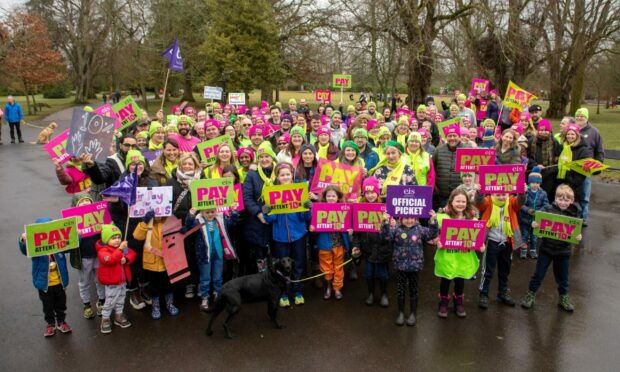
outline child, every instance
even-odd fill
[[[164,222],[164,218],[156,217],[152,210],[145,214],[142,220],[137,226],[133,233],[134,240],[145,241],[142,257],[143,274],[148,281],[152,304],[151,318],[158,321],[161,317],[160,302],[160,298],[162,294],[165,296],[166,308],[170,316],[174,316],[178,315],[179,311],[173,303],[173,293],[171,284],[166,269],[165,263],[162,254],[162,229]]]
[[[224,260],[227,259],[237,258],[236,254],[232,245],[228,229],[237,224],[237,213],[234,209],[227,218],[225,217],[214,208],[202,210],[198,213],[196,209],[192,208],[187,215],[185,223],[185,228],[190,229],[202,223],[199,236],[195,239],[195,248],[200,276],[199,288],[201,297],[200,311],[209,311],[209,293],[211,289],[215,300],[222,289]]]
[[[408,326],[414,326],[416,323],[416,314],[418,298],[418,273],[423,269],[424,257],[423,242],[432,240],[437,236],[438,232],[435,211],[430,211],[429,227],[424,227],[420,225],[417,218],[411,217],[402,217],[399,225],[389,214],[385,213],[381,231],[381,238],[393,245],[393,260],[396,273],[397,289],[398,315],[394,324],[401,326],[405,324],[404,307],[405,309],[405,292],[408,287],[410,298],[410,314],[406,322]]]
[[[276,258],[290,257],[294,260],[295,266],[290,279],[296,280],[301,279],[306,263],[306,255],[307,227],[311,218],[311,212],[302,212],[282,214],[274,214],[268,215],[272,209],[266,205],[261,208],[266,221],[272,225],[272,230],[273,248],[272,255]],[[294,167],[288,163],[281,163],[276,166],[275,171],[277,179],[275,184],[291,184],[293,180]],[[303,285],[300,283],[293,283],[292,287],[295,305],[303,305],[305,301],[302,292]],[[284,293],[280,299],[280,307],[290,307],[290,303],[288,293]],[[303,206],[309,209],[312,207],[309,201]]]
[[[114,324],[122,328],[129,328],[131,324],[123,312],[126,293],[126,284],[131,281],[132,276],[130,266],[136,258],[136,253],[128,247],[126,241],[122,241],[122,237],[120,229],[112,224],[102,226],[101,241],[96,245],[100,266],[98,273],[99,282],[105,286],[105,302],[103,306],[102,313],[101,332],[107,334],[112,332],[111,313],[115,312]]]
[[[64,186],[67,193],[72,194],[83,192],[89,192],[91,187],[91,178],[82,171],[82,165],[81,160],[75,157],[72,157],[68,160],[66,168],[63,167],[58,159],[53,159],[56,173],[59,183]]]
[[[96,304],[96,312],[97,316],[101,316],[105,297],[105,291],[104,287],[97,279],[97,272],[100,265],[97,258],[96,243],[101,237],[100,233],[87,237],[80,237],[79,248],[71,252],[70,259],[71,266],[79,270],[79,282],[78,284],[80,297],[84,305],[83,313],[83,317],[87,319],[91,319],[95,317],[91,304],[91,284],[94,280],[98,297]],[[86,193],[73,194],[72,206],[75,207],[92,204],[94,200]]]
[[[43,305],[44,318],[47,323],[44,333],[44,337],[51,337],[55,335],[56,328],[63,333],[72,333],[71,327],[65,322],[66,300],[66,294],[65,290],[69,283],[69,277],[64,252],[61,252],[46,256],[32,257],[32,278],[34,287],[38,290],[39,298]],[[24,232],[19,239],[19,248],[22,254],[26,255],[26,235]],[[51,218],[43,217],[35,220],[35,223],[41,223],[52,222]]]
[[[321,272],[325,273],[325,279],[327,283],[324,297],[325,301],[331,298],[333,287],[335,299],[340,300],[343,298],[342,292],[344,276],[344,270],[342,266],[344,262],[345,253],[350,251],[350,235],[352,231],[348,233],[344,232],[321,232],[317,234],[317,239],[316,244],[319,251],[319,257]],[[343,194],[339,187],[333,186],[328,186],[324,191],[322,195],[321,201],[328,203],[343,203]],[[314,230],[311,224],[310,231]]]
[[[464,305],[464,292],[465,280],[473,278],[478,270],[479,264],[479,260],[475,251],[471,250],[467,250],[445,249],[441,248],[441,244],[437,242],[437,250],[434,257],[435,263],[434,274],[441,279],[440,284],[439,296],[440,300],[438,314],[439,318],[447,318],[450,299],[450,284],[454,281],[454,309],[457,316],[462,318],[467,316]],[[459,187],[450,194],[447,205],[443,211],[439,213],[437,217],[440,229],[444,218],[455,219],[476,219],[478,212],[474,206],[465,188]]]
[[[480,296],[478,306],[484,309],[488,308],[488,294],[491,280],[497,265],[499,283],[496,301],[501,302],[509,306],[515,306],[515,300],[509,295],[508,282],[512,261],[512,252],[514,248],[523,245],[518,220],[518,212],[525,202],[525,194],[521,194],[517,197],[506,194],[497,194],[486,196],[476,193],[475,204],[481,215],[481,219],[486,221],[487,232],[486,243],[486,250],[483,257],[485,265],[482,272],[483,277],[480,286]]]
[[[531,225],[534,217],[535,212],[541,210],[549,204],[547,193],[540,187],[542,181],[541,168],[536,165],[528,177],[527,199],[525,204],[521,209],[519,213],[519,222],[524,243],[520,250],[520,258],[523,259],[527,258],[528,250],[531,259],[537,259],[537,242],[538,238],[533,234]]]
[[[528,309],[532,307],[535,301],[535,295],[543,280],[549,265],[553,262],[553,270],[558,289],[560,300],[558,304],[562,309],[568,312],[574,312],[574,307],[568,294],[569,284],[569,260],[571,252],[571,243],[547,238],[541,238],[542,240],[540,251],[535,271],[529,283],[529,289],[521,304],[522,307]],[[581,208],[575,201],[575,195],[573,190],[566,184],[561,184],[556,190],[555,201],[551,204],[547,204],[541,211],[577,218],[581,217]],[[534,228],[540,227],[535,221],[530,224]],[[576,238],[577,242],[582,240],[582,236],[580,233]]]

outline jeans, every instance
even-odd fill
[[[568,293],[569,285],[568,281],[569,279],[569,256],[552,256],[545,252],[541,251],[537,261],[536,269],[529,283],[529,290],[535,294],[541,285],[550,264],[553,263],[553,269],[555,280],[557,284],[559,294],[564,295]]]
[[[527,249],[531,252],[536,252],[537,248],[537,245],[538,237],[534,235],[532,226],[524,223],[522,223],[520,229],[521,227],[522,238],[524,242],[527,246]]]
[[[273,251],[272,253],[274,258],[280,258],[289,257],[294,260],[294,265],[293,272],[290,279],[296,280],[301,279],[304,273],[306,265],[306,247],[307,235],[291,243],[275,242],[273,244]],[[295,294],[300,293],[303,287],[302,283],[292,283],[292,289]]]
[[[15,136],[14,131],[18,132],[17,133],[18,139],[21,140],[22,138],[21,127],[21,123],[19,122],[9,122],[10,131],[10,135],[12,140],[15,140]]]
[[[583,199],[579,202],[581,202],[582,212],[582,219],[586,222],[589,216],[589,205],[592,188],[592,177],[586,177],[583,183]]]
[[[66,294],[62,284],[52,286],[48,287],[47,292],[39,290],[39,297],[43,305],[43,309],[45,321],[50,325],[54,325],[55,323],[60,324],[65,321],[66,301]]]
[[[366,278],[369,280],[373,280],[376,274],[379,280],[383,281],[387,281],[389,276],[388,273],[388,263],[374,263],[366,262]]]
[[[198,263],[200,275],[199,288],[201,297],[208,297],[210,288],[211,286],[214,293],[220,293],[222,288],[223,266],[223,259],[212,255],[209,262],[203,263]]]
[[[488,295],[490,283],[496,268],[498,269],[498,278],[499,282],[498,287],[498,293],[505,293],[508,289],[508,278],[510,273],[512,260],[512,245],[507,242],[500,244],[498,242],[491,240],[487,240],[486,250],[483,256],[482,274],[482,278],[480,286],[480,290],[481,294]]]

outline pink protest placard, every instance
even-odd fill
[[[482,194],[524,193],[525,189],[525,165],[520,164],[518,165],[484,165],[479,167],[479,177]]]
[[[491,148],[457,148],[456,154],[455,171],[458,172],[476,172],[479,166],[484,165],[494,164],[496,156],[496,150]]]
[[[311,224],[314,228],[314,232],[345,232],[351,229],[351,216],[352,208],[351,204],[337,203],[314,203],[312,207],[312,215]]]
[[[57,136],[52,139],[46,144],[45,143],[44,148],[52,159],[58,159],[61,165],[67,161],[71,158],[71,155],[65,152],[66,143],[68,138],[69,129],[66,129]]]
[[[489,80],[482,79],[478,78],[473,78],[472,81],[472,89],[475,93],[476,91],[480,92],[488,92],[489,90]]]
[[[440,242],[443,249],[474,250],[478,250],[479,251],[484,244],[486,229],[485,221],[475,220],[467,220],[443,219],[441,222]]]
[[[315,100],[318,102],[331,102],[331,91],[329,90],[316,90],[315,93]]]
[[[244,206],[242,194],[242,184],[240,183],[235,185],[233,190],[234,194],[234,201],[237,205],[237,211],[240,212],[244,210]],[[229,207],[218,207],[216,212],[224,213],[229,211],[233,208]]]
[[[112,118],[116,118],[118,119],[118,117],[114,111],[113,112],[112,105],[110,104],[106,104],[98,108],[93,110],[93,112],[98,114]],[[122,125],[120,120],[117,120],[116,121],[115,125],[115,129],[121,128]]]
[[[480,121],[485,120],[483,119],[487,117],[487,105],[490,103],[485,99],[479,98],[478,100],[480,103],[480,105],[476,111],[476,120]]]
[[[361,203],[357,204],[353,204],[352,212],[353,218],[353,230],[361,232],[379,232],[381,228],[381,224],[383,221],[383,214],[386,210],[386,205],[383,203]]]
[[[87,205],[66,209],[61,211],[62,218],[76,217],[78,221],[78,225],[77,225],[82,237],[87,237],[98,234],[101,232],[102,225],[113,223],[108,208],[108,201],[102,201],[100,202],[94,203]]]
[[[316,194],[320,194],[327,186],[336,186],[340,188],[344,195],[345,199],[357,199],[361,188],[363,173],[363,168],[360,166],[351,166],[340,163],[333,162],[326,159],[319,159],[316,171],[312,181],[310,191]]]

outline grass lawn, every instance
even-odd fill
[[[43,98],[43,94],[38,94],[40,95],[35,95],[36,103],[45,103],[51,106],[51,108],[42,108],[42,110],[32,115],[28,115],[25,96],[14,96],[15,100],[20,104],[24,113],[26,122],[29,122],[43,118],[56,112],[74,106],[74,96],[69,97],[60,99],[49,99]],[[6,103],[6,96],[0,102],[2,102],[2,108]]]

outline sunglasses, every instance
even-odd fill
[[[123,143],[122,146],[128,147],[134,149],[138,148],[137,147],[137,144],[127,144]]]

